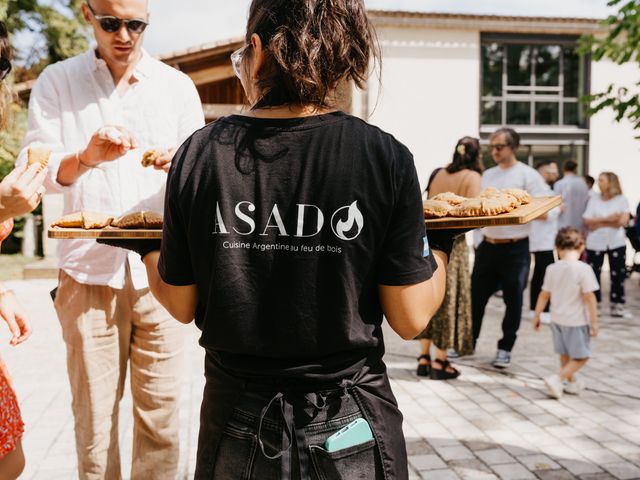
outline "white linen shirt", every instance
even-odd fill
[[[554,184],[553,190],[563,197],[563,210],[558,219],[558,228],[570,226],[580,231],[583,231],[583,214],[589,201],[589,190],[584,179],[572,173],[566,173],[564,177]]]
[[[48,193],[64,193],[64,214],[82,210],[96,211],[115,216],[142,209],[163,213],[166,173],[141,166],[141,158],[144,151],[151,148],[177,148],[195,131],[204,125],[204,116],[197,90],[189,77],[143,52],[133,74],[134,81],[123,96],[118,93],[107,65],[91,51],[47,67],[34,85],[29,104],[28,129],[18,161],[18,165],[26,163],[28,147],[37,145],[51,148],[48,177],[45,183]],[[123,288],[125,278],[125,265],[128,257],[134,289],[148,288],[146,271],[138,255],[119,249],[98,244],[93,240],[74,240],[59,240],[58,251],[59,267],[80,283]],[[93,134],[105,125],[125,127],[136,138],[139,147],[113,162],[106,162],[84,174],[72,185],[64,186],[56,182],[61,159],[85,148]]]
[[[558,218],[560,214],[560,208],[557,207],[548,212],[546,220],[535,220],[531,222],[531,228],[529,236],[529,251],[532,252],[553,251],[555,246],[555,240],[558,230]]]
[[[493,187],[498,189],[511,188],[516,188],[524,190],[533,196],[543,196],[550,195],[550,188],[545,182],[542,176],[535,170],[519,161],[514,166],[507,168],[503,168],[499,166],[492,167],[483,173],[481,184],[482,189],[489,187]],[[488,237],[498,239],[516,239],[528,237],[530,232],[530,224],[523,225],[498,227],[486,227],[481,230],[484,237]]]
[[[590,250],[600,252],[614,249],[622,247],[626,245],[626,238],[625,229],[621,227],[616,228],[612,227],[602,227],[588,233],[586,240],[586,248]],[[628,201],[623,195],[618,195],[606,201],[598,194],[592,196],[583,215],[585,219],[603,218],[616,213],[628,213],[630,209]]]

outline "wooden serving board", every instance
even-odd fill
[[[550,196],[548,197],[534,197],[529,204],[523,205],[509,212],[494,216],[468,217],[450,217],[426,219],[425,224],[428,230],[467,228],[475,229],[485,227],[497,226],[520,225],[525,224],[543,215],[552,209],[562,204],[562,196]]]
[[[158,229],[124,229],[113,227],[108,227],[101,229],[86,230],[81,228],[72,228],[50,227],[48,231],[48,237],[56,239],[95,239],[99,238],[108,239],[162,239],[162,230]]]

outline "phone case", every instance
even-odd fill
[[[329,452],[333,452],[364,443],[370,440],[373,440],[373,435],[370,427],[367,421],[360,417],[344,427],[340,430],[329,437],[325,442],[324,447]]]

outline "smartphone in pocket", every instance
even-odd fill
[[[367,421],[363,418],[358,418],[341,429],[329,437],[324,444],[324,448],[329,452],[333,452],[368,442],[374,438],[370,427]]]

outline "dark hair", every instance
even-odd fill
[[[584,238],[581,232],[576,229],[572,227],[564,227],[559,230],[556,236],[555,245],[558,250],[578,250],[584,246],[585,242]]]
[[[8,122],[9,116],[9,111],[12,100],[12,94],[4,82],[0,82],[0,128],[4,128]],[[0,56],[9,59],[11,58],[11,50],[8,38],[8,32],[5,24],[0,21]]]
[[[543,167],[556,163],[554,160],[546,159],[548,160],[543,160],[536,163],[535,168],[537,170],[538,170]]]
[[[568,160],[564,163],[563,170],[566,172],[570,172],[574,173],[577,172],[578,164],[573,160]]]
[[[259,106],[276,106],[292,104],[311,104],[319,107],[328,106],[335,103],[334,93],[343,81],[352,81],[360,88],[364,88],[369,74],[370,58],[379,61],[380,55],[374,29],[367,15],[363,0],[253,0],[250,9],[246,37],[247,44],[255,32],[262,40],[265,50],[265,62],[259,73],[257,84],[259,95]],[[247,56],[253,50],[247,49]]]
[[[585,175],[584,177],[585,181],[589,187],[593,186],[595,182],[595,178],[589,175]]]
[[[480,152],[481,154],[479,139],[467,136],[466,136],[458,140],[455,148],[452,161],[446,168],[447,173],[454,173],[462,170],[467,169],[482,173],[482,168],[480,160]]]
[[[513,128],[503,127],[498,129],[492,134],[490,138],[493,138],[498,135],[504,135],[508,146],[513,150],[517,150],[520,145],[520,136]]]

